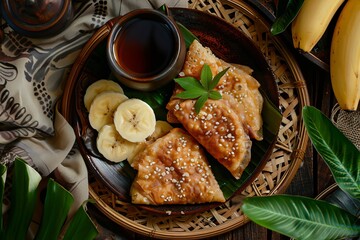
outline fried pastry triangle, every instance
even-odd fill
[[[248,73],[252,71],[246,67],[236,67],[229,64],[218,58],[211,52],[209,48],[203,47],[196,39],[189,48],[184,66],[182,75],[189,76],[200,79],[201,69],[205,63],[210,66],[213,76],[229,66],[230,68],[227,72],[220,80],[216,88],[222,95],[222,99],[218,100],[214,100],[208,99],[197,116],[194,109],[195,100],[185,100],[176,98],[176,94],[184,90],[177,84],[169,102],[166,107],[169,111],[167,117],[169,122],[179,122],[208,152],[224,166],[225,166],[236,179],[240,178],[244,170],[247,166],[251,158],[251,149],[252,143],[250,138],[254,138],[258,140],[262,140],[262,119],[261,114],[263,99],[258,89],[260,84]]]
[[[132,203],[137,204],[159,205],[162,204],[193,204],[213,202],[224,202],[225,198],[212,172],[202,148],[191,135],[179,128],[174,128],[167,134],[146,147],[144,151],[137,156],[132,165],[138,172],[132,185],[130,191],[132,199]]]
[[[189,133],[217,160],[230,171],[235,178],[239,179],[245,169],[250,161],[251,157],[251,149],[252,143],[248,135],[245,131],[242,122],[243,112],[239,109],[238,104],[231,96],[224,94],[222,99],[218,100],[210,100],[209,98],[197,116],[194,110],[195,100],[186,100],[174,99],[171,103],[175,106],[167,105],[172,109],[172,113]]]
[[[226,94],[232,96],[238,102],[244,113],[242,119],[245,129],[252,139],[262,140],[262,119],[261,114],[263,103],[263,98],[259,91],[260,84],[255,78],[250,75],[252,73],[252,69],[247,66],[237,65],[232,65],[220,59],[213,54],[209,48],[202,46],[196,39],[190,46],[186,58],[182,72],[182,75],[189,76],[199,79],[203,65],[208,64],[214,76],[225,68],[230,67],[226,74],[222,77],[216,88],[222,95]],[[170,111],[168,117],[168,121],[173,122],[177,122],[177,119],[172,116]],[[182,91],[181,87],[177,85],[175,90],[173,96]]]

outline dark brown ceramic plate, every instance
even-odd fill
[[[254,69],[253,75],[261,84],[261,91],[265,99],[264,108],[262,113],[264,122],[264,140],[259,142],[254,140],[252,150],[252,161],[246,169],[241,179],[236,180],[222,167],[214,159],[209,159],[213,167],[215,177],[228,200],[234,195],[244,190],[256,177],[263,168],[271,153],[274,146],[282,117],[279,111],[279,93],[273,74],[261,52],[250,39],[233,26],[214,16],[196,10],[177,8],[171,8],[171,13],[175,20],[183,25],[199,38],[202,44],[209,47],[219,57],[228,62],[247,65]],[[113,19],[99,29],[87,43],[77,59],[71,72],[65,88],[61,109],[64,116],[74,127],[78,146],[87,164],[89,170],[94,176],[105,184],[120,200],[131,203],[129,190],[136,173],[126,161],[119,163],[112,163],[103,158],[96,148],[96,142],[97,132],[89,126],[88,115],[83,103],[83,97],[87,87],[96,80],[104,78],[114,79],[107,64],[105,50],[107,37],[116,19]],[[165,119],[166,115],[165,106],[172,92],[173,84],[170,84],[154,92],[146,93],[124,88],[125,94],[129,97],[136,97],[148,102],[153,108],[158,119]],[[191,214],[205,211],[220,205],[220,203],[210,203],[212,204],[149,206],[138,206],[153,212],[164,214],[169,211],[173,214]]]

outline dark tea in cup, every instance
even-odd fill
[[[168,64],[171,60],[174,51],[173,47],[175,42],[174,36],[168,26],[164,23],[159,22],[150,18],[135,18],[127,23],[119,34],[115,42],[114,47],[117,62],[127,71],[132,74],[140,76],[152,76],[162,71]]]
[[[181,69],[185,59],[186,47],[181,34],[177,27],[176,23],[168,16],[156,10],[146,9],[139,9],[124,15],[112,29],[108,40],[107,51],[108,60],[111,68],[115,76],[126,86],[140,90],[149,91],[153,90],[162,86],[177,76]]]

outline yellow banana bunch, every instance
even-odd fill
[[[330,71],[332,86],[335,96],[340,106],[344,110],[356,110],[360,99],[360,0],[348,0],[341,12],[336,24],[331,44],[330,63]]]
[[[303,51],[304,52],[310,52],[323,35],[329,24],[332,18],[344,1],[345,0],[304,0],[303,4],[298,14],[292,23],[291,29],[293,42],[294,47]]]

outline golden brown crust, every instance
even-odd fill
[[[238,180],[251,159],[251,150],[252,142],[242,126],[242,119],[244,115],[237,106],[237,102],[230,96],[224,94],[222,99],[218,100],[213,100],[209,99],[205,104],[198,115],[195,114],[194,109],[195,100],[175,100],[171,103],[175,104],[172,113],[192,136],[216,159],[229,170],[234,177]]]
[[[146,147],[144,151],[137,156],[133,163],[133,167],[139,171],[131,187],[130,193],[134,204],[151,204],[155,205],[166,204],[192,204],[212,202],[224,202],[225,198],[210,168],[205,155],[201,147],[192,136],[180,128],[174,128],[166,135],[158,139],[153,143]]]
[[[244,66],[234,66],[216,57],[209,48],[203,47],[196,39],[189,48],[183,70],[180,76],[191,76],[199,80],[203,65],[206,63],[210,68],[214,76],[225,68],[229,67],[228,71],[221,79],[216,88],[222,95],[222,99],[218,100],[211,100],[210,98],[197,116],[194,109],[195,101],[176,98],[175,95],[184,90],[177,84],[172,96],[167,106],[168,112],[168,121],[181,123],[188,132],[216,159],[229,170],[234,177],[239,179],[251,158],[251,149],[252,143],[250,138],[254,138],[258,140],[262,140],[262,119],[261,114],[263,102],[263,98],[259,91],[260,84],[249,73],[253,70]]]
[[[220,93],[230,95],[236,99],[245,113],[243,123],[251,138],[258,140],[262,140],[262,119],[261,114],[263,102],[263,98],[259,91],[260,84],[255,78],[250,75],[252,71],[249,67],[229,64],[214,55],[209,48],[202,46],[196,39],[191,45],[187,54],[185,63],[181,75],[190,76],[199,79],[202,68],[205,63],[208,64],[214,76],[221,71],[229,67],[230,68],[220,81],[216,88]],[[172,112],[170,110],[168,117],[168,121],[176,122],[172,115],[171,117]],[[177,85],[173,96],[182,91],[182,89]]]

